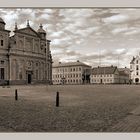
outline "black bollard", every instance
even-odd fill
[[[56,99],[56,107],[59,107],[59,92],[57,90]]]
[[[18,100],[18,96],[17,89],[15,91],[15,100]]]

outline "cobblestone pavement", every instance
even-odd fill
[[[73,85],[62,86],[58,85],[48,86],[42,85],[36,85],[32,86],[20,86],[0,87],[0,132],[140,132],[140,86],[136,85]],[[59,91],[60,95],[60,107],[55,107],[56,97],[56,92]],[[18,92],[18,101],[15,101],[15,88]]]
[[[110,132],[140,132],[140,106],[138,107],[129,113],[128,116],[118,123],[109,129],[107,130]]]

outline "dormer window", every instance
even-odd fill
[[[1,40],[1,46],[3,46],[3,40]]]

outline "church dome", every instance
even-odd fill
[[[39,29],[36,31],[39,33],[45,33],[46,35],[46,32],[43,28],[42,24],[41,24]]]
[[[1,17],[0,19],[0,23],[6,24],[5,23],[4,21]]]

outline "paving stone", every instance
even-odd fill
[[[118,123],[112,127],[108,129],[108,131],[113,132],[140,132],[140,106],[138,107],[129,113],[129,115]]]
[[[140,115],[140,106],[138,107],[134,110],[130,112],[130,114],[135,115]]]

